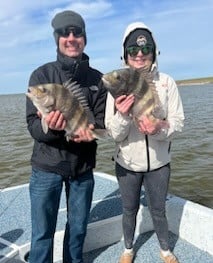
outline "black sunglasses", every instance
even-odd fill
[[[147,55],[151,53],[153,53],[154,48],[153,47],[152,45],[147,45],[149,44],[142,46],[141,47],[137,46],[132,46],[127,48],[127,52],[131,57],[135,57],[138,53],[140,51],[141,51],[143,55]]]
[[[72,31],[73,36],[79,38],[77,37],[81,37],[85,35],[85,33],[84,29],[80,28],[82,27],[72,26],[68,26],[70,27],[61,28],[54,31],[60,36],[63,37],[69,37],[69,36]]]

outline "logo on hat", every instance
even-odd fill
[[[136,42],[138,46],[142,46],[146,45],[147,41],[146,37],[144,35],[140,35],[139,37],[138,35]]]

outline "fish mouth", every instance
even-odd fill
[[[33,94],[34,92],[35,94],[35,88],[33,87],[29,87],[28,89],[29,93]]]
[[[31,87],[29,87],[27,93],[26,91],[26,96],[30,98],[33,96],[33,88]]]
[[[29,93],[28,91],[28,93],[32,96],[34,96],[39,97],[44,95],[44,90],[36,87],[35,87],[32,86],[28,88]]]
[[[28,98],[31,98],[32,96],[33,95],[29,92],[27,92],[25,93]]]
[[[109,81],[103,77],[102,76],[102,80],[104,84],[104,85],[108,87],[111,86],[110,83],[110,81]]]

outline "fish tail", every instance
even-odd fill
[[[104,140],[110,137],[109,136],[109,135],[106,129],[96,129],[92,131],[92,134],[95,139]]]

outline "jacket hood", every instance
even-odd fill
[[[156,48],[155,61],[153,62],[153,66],[152,68],[157,66],[157,55],[159,55],[159,53],[155,39],[152,32],[148,26],[147,26],[142,22],[135,22],[130,24],[129,24],[126,29],[124,33],[122,44],[122,53],[121,58],[124,64],[124,66],[128,66],[127,65],[124,58],[124,44],[129,36],[134,30],[139,29],[144,29],[148,30],[151,34]]]

